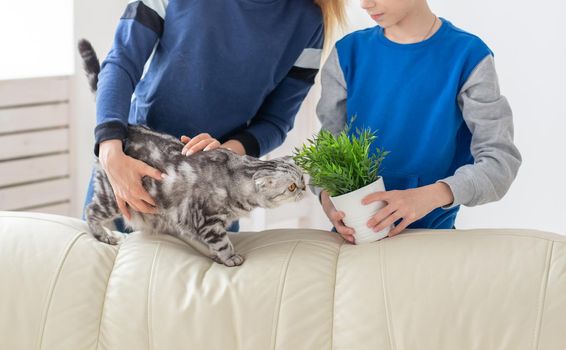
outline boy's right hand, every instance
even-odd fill
[[[126,219],[131,219],[131,215],[128,208],[128,205],[138,212],[150,214],[156,214],[156,203],[142,185],[142,177],[147,176],[151,177],[157,180],[162,180],[166,175],[143,162],[128,156],[122,151],[122,141],[118,140],[109,140],[100,143],[99,159],[101,164],[107,175],[115,196],[119,210]]]
[[[355,232],[353,228],[348,227],[344,225],[343,218],[345,217],[345,213],[336,209],[330,199],[328,192],[322,190],[321,195],[321,201],[322,207],[325,213],[339,234],[347,241],[353,243],[355,242],[354,237]]]

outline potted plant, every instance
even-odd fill
[[[385,206],[385,202],[374,202],[366,206],[362,205],[361,201],[367,194],[385,190],[383,179],[378,173],[382,162],[388,153],[379,149],[375,149],[372,155],[370,147],[377,137],[376,133],[367,128],[362,130],[357,129],[355,134],[350,133],[350,124],[346,129],[336,136],[325,130],[321,130],[313,139],[309,139],[302,147],[295,149],[294,160],[310,177],[310,185],[324,189],[329,193],[330,198],[336,209],[345,212],[344,223],[355,230],[355,244],[372,242],[384,238],[389,233],[390,227],[376,233],[367,226],[367,222],[377,211]]]

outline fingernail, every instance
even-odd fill
[[[162,173],[161,176],[164,180],[165,179],[169,176],[165,173]]]
[[[188,156],[192,155],[194,152],[192,150],[188,150],[186,154]]]

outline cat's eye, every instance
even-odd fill
[[[290,192],[294,192],[297,188],[297,185],[294,183],[292,184],[288,187],[288,189]]]

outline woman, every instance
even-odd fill
[[[95,152],[108,176],[122,214],[129,219],[129,209],[153,214],[155,203],[141,185],[141,178],[146,175],[160,180],[162,174],[157,170],[124,154],[122,149],[127,123],[147,125],[153,129],[179,137],[186,135],[187,153],[223,146],[241,154],[261,156],[281,145],[293,125],[296,113],[313,83],[319,67],[324,38],[328,42],[335,27],[344,21],[344,0],[216,0],[212,1],[145,0],[129,2],[118,26],[113,47],[103,64],[98,82],[96,141]],[[144,64],[153,56],[143,77]],[[91,187],[87,196],[87,204],[93,195]]]

